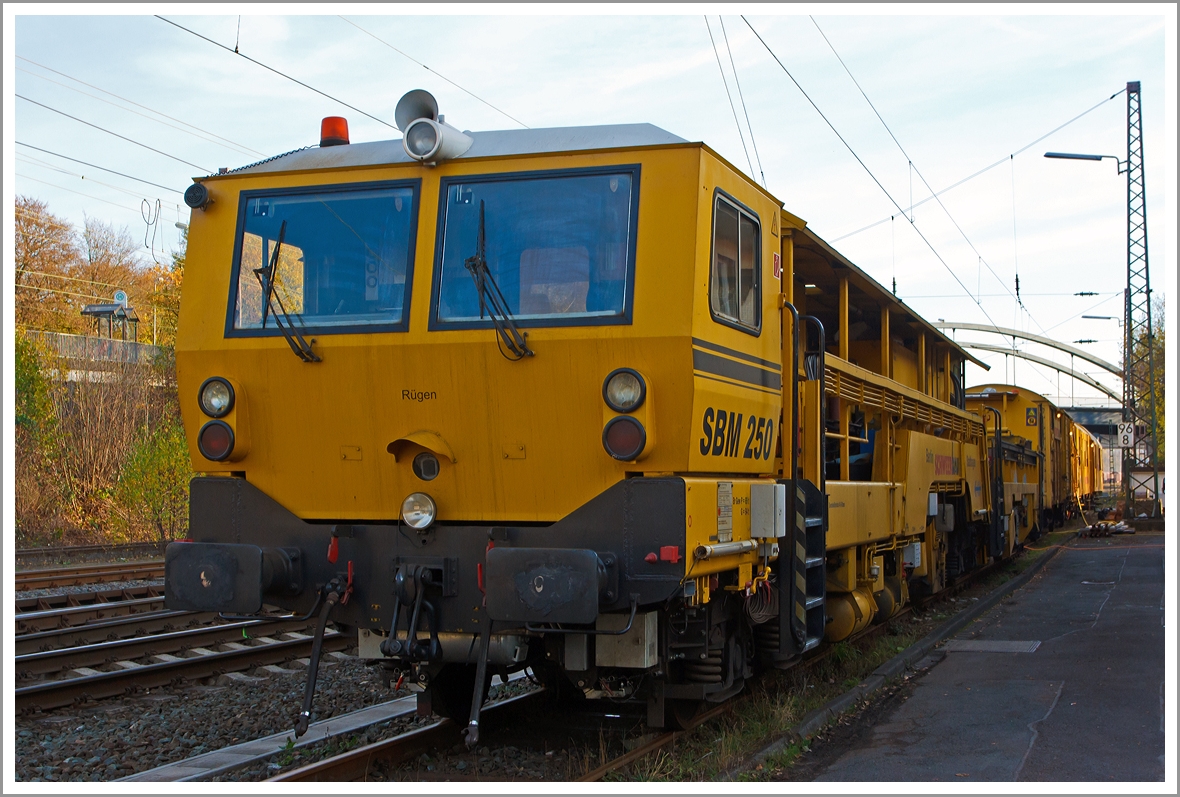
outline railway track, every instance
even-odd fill
[[[34,670],[34,662],[41,662],[42,669],[57,667],[64,661],[94,660],[103,656],[103,665],[111,667],[109,671],[99,671],[91,667],[77,666],[67,672],[73,677],[29,683],[15,690],[16,709],[20,713],[49,710],[87,700],[107,698],[180,682],[212,677],[259,667],[280,665],[285,662],[309,657],[312,646],[311,636],[297,632],[286,632],[283,640],[265,636],[254,637],[237,642],[222,642],[220,652],[199,646],[186,647],[182,655],[149,652],[154,645],[165,646],[166,642],[156,642],[157,637],[144,639],[143,645],[124,648],[150,660],[146,663],[129,658],[109,660],[118,647],[104,648],[100,645],[30,655],[25,661]],[[355,644],[348,635],[329,630],[324,636],[323,648],[326,653],[341,651]]]
[[[15,658],[15,669],[18,682],[57,675],[80,668],[93,668],[121,661],[133,661],[162,654],[174,655],[195,648],[210,648],[230,644],[241,644],[242,640],[253,638],[270,638],[284,633],[299,632],[309,626],[311,622],[251,620],[179,630],[143,637],[132,637],[76,646],[19,654]]]
[[[55,626],[45,630],[18,634],[14,641],[14,651],[18,656],[35,652],[94,644],[106,641],[166,633],[192,627],[211,624],[218,618],[214,612],[190,612],[164,610],[150,611],[88,622],[78,626],[60,627]]]
[[[353,781],[365,779],[377,768],[391,768],[422,754],[451,748],[461,742],[461,727],[447,719],[437,723],[284,773],[271,779],[277,781]],[[591,770],[579,778],[578,782],[595,782],[671,745],[694,729],[732,710],[745,698],[744,697],[708,709],[695,717],[690,729],[663,732]],[[932,601],[922,601],[920,605],[908,607],[886,623],[872,626],[859,634],[853,639],[863,642],[888,631],[890,624],[907,616],[916,608],[928,608]],[[798,666],[810,669],[824,661],[832,651],[829,647],[808,658]],[[935,597],[939,599],[958,594],[975,580],[965,579]],[[446,779],[494,779],[495,775],[487,776],[457,774],[447,770]],[[502,721],[507,719],[508,711],[501,711],[498,717],[489,706],[482,714]],[[537,707],[536,698],[526,702],[523,695],[516,704],[520,707]],[[981,576],[991,572],[991,567],[980,571]]]
[[[146,562],[92,564],[64,567],[24,570],[16,572],[16,591],[22,591],[107,583],[121,581],[150,580],[161,579],[164,575],[164,563],[160,561],[144,561]]]
[[[159,597],[162,593],[162,588],[154,584],[136,587],[116,588],[86,592],[77,592],[59,593],[20,598],[15,601],[15,609],[18,614],[100,604],[108,604],[133,599],[149,597]]]
[[[286,772],[269,779],[282,782],[338,782],[363,780],[377,763],[391,767],[431,750],[450,747],[462,741],[462,727],[449,719],[443,719],[433,724]],[[501,721],[508,715],[535,706],[545,690],[539,689],[532,692],[508,698],[485,706],[481,712],[481,726]]]
[[[137,615],[156,614],[167,611],[164,607],[164,595],[146,594],[121,600],[38,610],[17,613],[14,618],[18,636],[35,632],[51,631],[55,629],[77,627],[100,621]],[[179,612],[169,612],[174,616],[187,613]]]

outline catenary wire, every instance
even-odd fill
[[[743,109],[743,113],[745,117],[749,134],[763,185],[765,189],[767,186],[766,179],[760,159],[760,155],[757,148],[752,126],[749,119],[747,107],[745,103],[732,53],[732,49],[729,44],[726,30],[724,24],[723,17],[719,14],[719,21],[722,29],[727,51],[731,65],[731,69],[734,75],[735,83]]]
[[[63,174],[85,180],[86,176],[23,153],[17,153],[17,163],[42,167]],[[138,198],[143,198],[145,194],[110,184],[91,178],[89,182]]]
[[[480,102],[516,123],[527,129],[532,129],[528,125],[458,84],[384,40],[342,15],[338,15],[341,20],[352,26],[416,64]]]
[[[707,16],[704,16],[711,43],[714,51],[725,89],[744,152],[746,156],[752,178],[754,170],[745,141],[741,126],[736,113],[736,108],[733,102],[717,47],[711,29]]]
[[[1020,154],[1109,102],[1124,93],[1125,89],[1119,91],[1031,142],[989,165],[982,168],[950,185],[915,203],[914,207],[919,206],[960,186],[1007,162],[1013,157]],[[831,239],[831,244],[839,241],[866,231],[889,221],[891,217],[886,217],[877,221],[853,231]]]
[[[252,152],[236,145],[229,145],[209,136],[185,128],[182,123],[178,125],[158,119],[146,113],[141,112],[74,87],[23,68],[17,67],[19,71],[63,88],[67,90],[96,100],[103,103],[194,137],[201,140],[224,148],[241,155],[248,155]]]
[[[392,129],[397,129],[395,125],[389,123],[327,93],[244,54],[159,15],[153,15],[158,19],[176,27],[231,53],[243,58],[271,72],[295,83],[339,104],[357,112],[375,121]]]
[[[923,299],[946,298],[961,298],[959,294],[935,294],[931,295],[923,294],[906,295],[906,299]],[[1024,296],[1051,296],[1055,297],[1066,296],[1073,296],[1077,293],[1069,292],[1035,292],[1033,293],[1025,293]],[[991,294],[980,294],[984,298],[1003,298],[1009,294],[1004,293],[995,293]],[[1122,289],[1116,293],[1122,295]]]
[[[880,182],[860,157],[818,107],[773,51],[743,15],[742,19],[807,100],[871,178],[878,186],[898,211],[904,215],[904,210]],[[916,233],[961,288],[968,298],[971,298],[993,327],[1000,328],[980,302],[973,297],[970,291],[937,250],[921,231],[912,219],[907,219]]]
[[[176,193],[184,194],[183,191],[139,178],[120,172],[103,167],[49,150],[19,141],[15,141],[16,144],[93,168],[152,186]]]
[[[90,280],[45,272],[37,271],[30,269],[21,269],[20,274],[28,274],[56,279],[101,286],[119,288],[119,285],[94,280]]]
[[[17,172],[18,177],[40,183],[55,188],[109,204],[137,214],[140,213],[139,209],[131,208],[112,201],[67,188]]]
[[[1049,330],[1052,330],[1070,321],[1075,319],[1084,314],[1088,313],[1113,299],[1124,295],[1124,291],[1120,291],[1102,300],[1088,308],[1077,313],[1050,327]]]
[[[906,158],[912,174],[916,174],[962,237],[977,256],[979,262],[983,263],[992,274],[1025,311],[1037,326],[1043,330],[1041,326],[1022,304],[1018,293],[1014,294],[986,260],[942,201],[913,161],[851,71],[813,16],[809,16],[814,25],[835,56],[904,157]],[[1015,215],[1013,221],[1014,245],[1015,249]],[[913,203],[911,186],[911,222]]]
[[[204,167],[187,161],[132,139],[76,117],[19,94],[14,95],[19,98],[76,121],[131,143],[187,165],[208,172],[212,171]]]
[[[17,54],[18,59],[34,65],[41,68],[128,103],[175,122],[211,136],[246,152],[265,157],[265,153],[260,152],[182,120],[155,110],[147,106],[84,81],[60,71],[44,65]]]
[[[90,294],[84,294],[22,283],[18,283],[14,286],[19,289],[32,290],[30,291],[50,293],[88,299],[96,299],[101,301],[104,297]]]
[[[59,238],[49,236],[32,234],[28,232],[22,232],[18,231],[15,237],[22,241],[37,241],[61,245],[66,248],[78,246],[76,242],[68,240],[64,241]],[[135,251],[140,251],[151,252],[146,247],[139,246]],[[39,272],[31,272],[27,269],[17,269],[23,273],[41,273]],[[71,229],[68,234],[72,238],[78,234]],[[31,218],[28,215],[24,218]]]

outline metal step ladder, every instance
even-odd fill
[[[795,582],[793,591],[794,601],[792,622],[794,639],[799,646],[799,652],[803,653],[819,645],[825,631],[826,533],[828,527],[827,498],[811,481],[800,479],[796,483],[795,554]]]

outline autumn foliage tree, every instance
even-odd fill
[[[138,242],[128,231],[88,217],[80,231],[50,212],[44,202],[23,195],[16,200],[16,495],[17,541],[21,545],[168,539],[183,535],[187,522],[187,484],[192,475],[176,396],[173,347],[184,257],[183,250],[158,263],[141,256]],[[115,289],[123,289],[140,317],[139,343],[152,343],[153,314],[159,354],[147,362],[67,361],[54,350],[52,337],[36,333],[97,334],[93,321],[80,313],[86,304],[112,302]]]

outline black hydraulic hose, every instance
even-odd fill
[[[232,621],[245,620],[265,620],[278,622],[281,621],[305,621],[311,619],[320,608],[325,596],[322,592],[317,595],[317,599],[307,614],[300,616],[293,615],[273,616],[259,614],[247,615],[233,615],[222,613],[217,614],[219,619]]]
[[[320,614],[317,626],[309,666],[309,671],[302,709],[298,717],[295,728],[296,739],[305,734],[308,729],[310,721],[310,711],[312,704],[322,649],[323,640],[329,615],[341,598],[340,592],[331,590]]]

